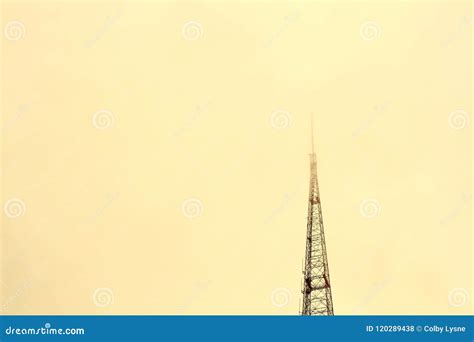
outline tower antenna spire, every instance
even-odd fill
[[[314,131],[313,118],[314,114],[312,112],[310,116],[311,126],[311,142],[312,154],[314,154]]]

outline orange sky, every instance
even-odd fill
[[[315,113],[315,141],[335,314],[472,314],[472,165],[471,133],[472,103],[472,4],[468,1],[426,2],[279,1],[31,2],[4,1],[2,12],[2,273],[2,313],[24,314],[297,314],[305,243],[310,141],[309,113]]]

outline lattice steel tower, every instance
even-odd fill
[[[304,282],[302,287],[303,299],[302,315],[334,315],[328,264],[321,206],[317,174],[317,169],[316,156],[314,152],[313,123],[311,119],[311,134],[312,152],[310,155],[310,179],[306,245],[306,249],[303,274],[304,274]]]

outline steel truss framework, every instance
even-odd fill
[[[318,181],[317,176],[317,168],[316,157],[313,146],[313,151],[310,155],[310,181],[308,211],[307,226],[306,249],[303,274],[304,276],[302,288],[303,298],[303,305],[301,311],[301,315],[334,315],[328,263],[320,198]]]

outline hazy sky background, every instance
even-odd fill
[[[28,2],[3,1],[2,24],[2,313],[24,314],[298,314],[305,242],[310,144],[309,114],[314,112],[319,178],[335,314],[472,314],[472,86],[472,2],[382,1],[359,3],[348,1],[270,1]]]

